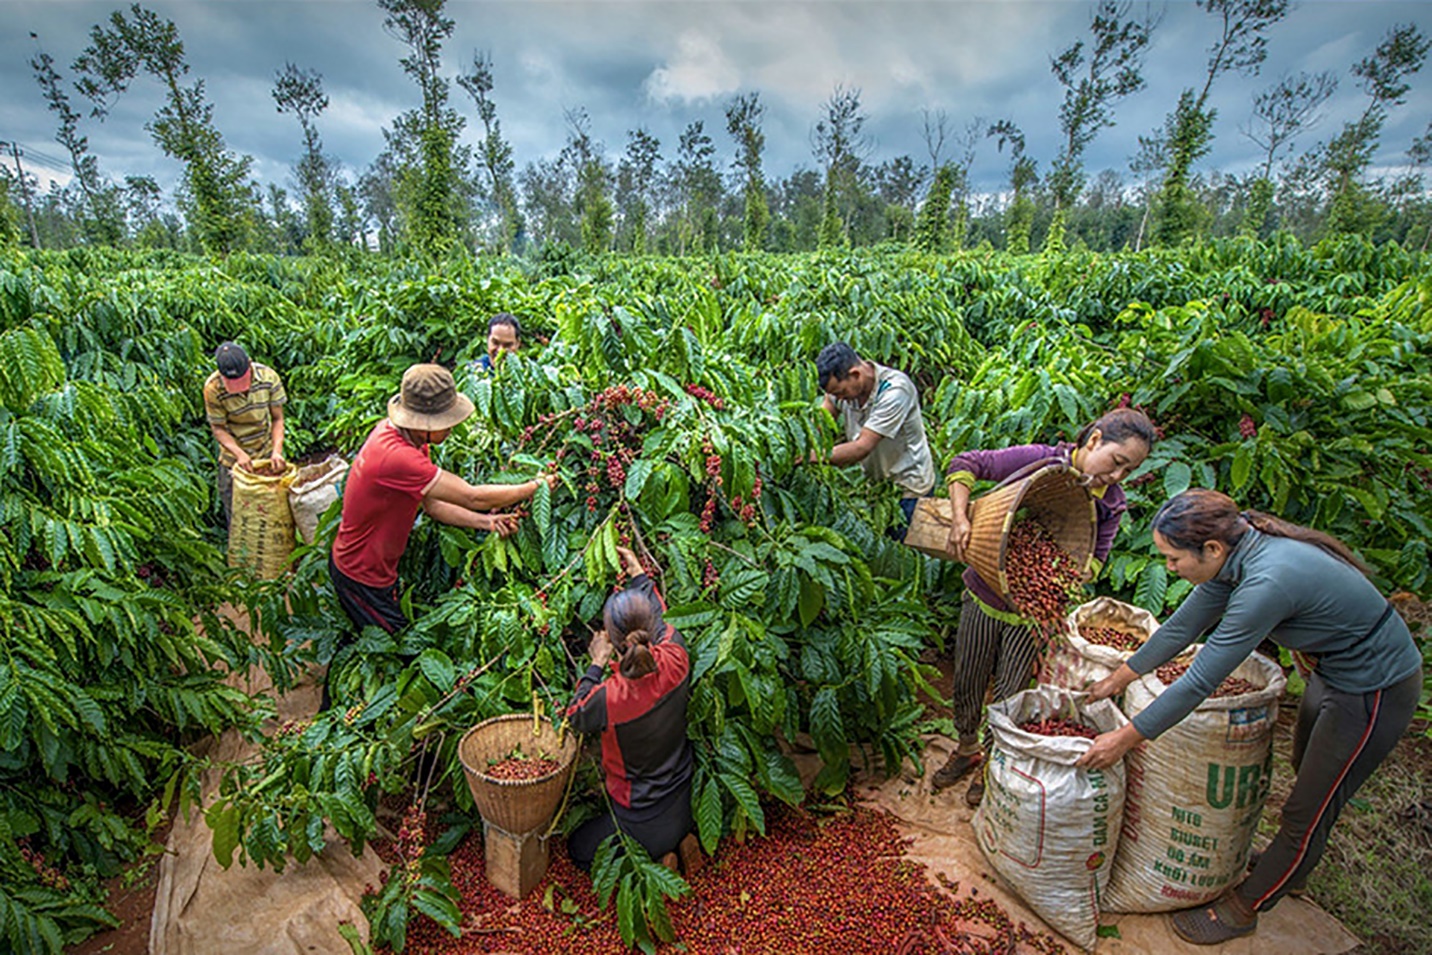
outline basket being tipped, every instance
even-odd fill
[[[529,714],[515,713],[490,718],[470,729],[459,742],[458,755],[478,812],[487,823],[512,834],[522,834],[534,831],[548,824],[559,806],[578,753],[578,741],[574,733],[559,734],[547,718],[535,719]],[[507,757],[517,748],[529,756],[545,756],[557,762],[557,769],[543,775],[521,779],[502,779],[485,772],[492,764]]]
[[[1082,483],[1080,471],[1063,464],[1051,464],[1014,481],[1000,486],[971,501],[971,530],[964,557],[987,584],[1008,601],[1012,595],[1007,565],[1011,530],[1020,519],[1029,519],[1043,527],[1057,546],[1069,555],[1082,573],[1091,566],[1098,520],[1094,500]]]

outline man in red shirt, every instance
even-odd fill
[[[419,509],[440,523],[491,531],[505,538],[516,530],[518,519],[515,515],[486,513],[531,499],[545,479],[552,487],[555,474],[516,485],[474,485],[436,466],[430,459],[430,446],[441,442],[475,410],[471,400],[457,392],[451,372],[437,364],[417,364],[404,373],[400,393],[389,400],[388,418],[374,427],[352,465],[344,489],[341,522],[330,557],[330,572],[340,604],[358,629],[375,625],[391,633],[408,622],[397,596],[398,566]]]

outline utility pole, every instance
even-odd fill
[[[39,249],[40,245],[33,213],[30,191],[26,182],[21,164],[22,153],[17,142],[6,143],[0,140],[0,150],[8,145],[12,151],[16,166],[21,193],[24,199],[32,242],[32,247]]]

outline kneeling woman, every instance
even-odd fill
[[[1127,505],[1121,482],[1144,462],[1156,437],[1154,426],[1144,414],[1131,408],[1111,411],[1081,430],[1073,444],[1030,444],[998,450],[970,450],[954,456],[946,472],[953,512],[947,550],[957,560],[964,560],[971,530],[968,501],[976,480],[1002,481],[1023,470],[1043,464],[1063,463],[1077,469],[1096,500],[1097,533],[1092,557],[1102,562],[1109,553]],[[964,571],[965,588],[953,650],[953,720],[958,736],[958,749],[932,779],[933,791],[952,785],[979,765],[983,757],[978,734],[988,684],[994,679],[994,701],[1000,701],[1028,687],[1039,650],[1030,622],[1012,610],[972,567]],[[965,792],[966,804],[978,806],[983,794],[983,783],[976,779]]]
[[[1300,891],[1320,858],[1341,809],[1389,753],[1411,723],[1422,689],[1421,658],[1406,624],[1365,575],[1366,570],[1345,544],[1326,534],[1253,511],[1240,511],[1232,500],[1219,492],[1199,489],[1184,492],[1167,502],[1153,519],[1153,539],[1172,572],[1197,585],[1169,620],[1115,673],[1089,688],[1093,700],[1116,695],[1135,679],[1172,659],[1203,633],[1214,628],[1188,671],[1125,727],[1098,737],[1079,764],[1094,770],[1112,765],[1135,745],[1174,726],[1210,695],[1265,637],[1310,658],[1312,668],[1298,713],[1292,757],[1297,777],[1281,813],[1280,829],[1245,881],[1211,904],[1173,915],[1175,932],[1194,944],[1215,944],[1254,932],[1258,913],[1272,908],[1284,895]]]
[[[593,637],[590,648],[592,663],[578,684],[576,698],[567,711],[573,728],[580,733],[601,733],[603,766],[611,810],[581,825],[569,838],[569,854],[578,868],[589,869],[600,843],[618,829],[638,841],[655,860],[674,852],[693,827],[691,804],[693,753],[686,734],[687,709],[690,691],[690,661],[681,635],[663,619],[664,601],[630,549],[618,549],[631,580],[626,588],[606,600],[603,630]],[[606,665],[615,660],[615,673],[603,679]]]

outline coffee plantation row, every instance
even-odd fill
[[[848,254],[401,263],[370,258],[204,258],[86,249],[0,258],[0,627],[0,948],[52,952],[106,924],[100,882],[152,850],[146,833],[169,813],[193,810],[203,763],[185,747],[229,726],[257,733],[272,708],[223,684],[228,670],[259,665],[284,689],[309,662],[331,663],[339,698],[364,701],[273,732],[258,761],[227,768],[219,800],[206,809],[220,860],[279,866],[320,849],[326,823],[357,847],[376,835],[379,796],[407,793],[421,764],[450,773],[460,732],[494,713],[563,707],[602,602],[620,573],[615,547],[628,541],[662,570],[663,588],[694,655],[689,733],[696,745],[695,815],[703,844],[764,831],[763,799],[797,803],[806,796],[776,737],[813,740],[825,764],[814,786],[827,794],[845,788],[851,743],[868,744],[889,766],[919,754],[921,651],[941,646],[959,598],[958,565],[926,559],[884,537],[898,512],[896,490],[869,486],[855,472],[795,463],[832,442],[833,428],[818,407],[813,355],[836,338],[916,379],[937,462],[962,449],[1067,437],[1110,406],[1144,407],[1164,436],[1128,487],[1132,509],[1097,588],[1162,615],[1188,591],[1153,554],[1146,520],[1164,498],[1203,485],[1349,540],[1375,567],[1382,587],[1427,594],[1432,511],[1432,280],[1425,257],[1352,239],[1307,248],[1282,236],[1266,244],[1230,239],[1180,251],[1013,257],[981,250],[947,258],[879,250]],[[212,489],[213,448],[199,398],[215,343],[232,338],[286,376],[289,451],[355,450],[412,362],[450,364],[478,413],[436,452],[444,468],[486,481],[520,480],[555,464],[563,482],[535,498],[518,534],[505,540],[421,522],[401,568],[417,622],[393,638],[371,632],[334,659],[339,620],[325,569],[336,509],[282,581],[255,585],[226,570]],[[471,800],[454,771],[457,815],[412,879],[392,877],[368,906],[376,937],[401,947],[410,915],[457,922],[443,855],[469,826]],[[683,888],[631,856],[595,873],[613,889],[629,943],[666,933],[661,897]],[[490,378],[470,375],[490,315],[501,310],[523,318],[528,346]],[[226,603],[249,611],[253,638],[217,611]]]

